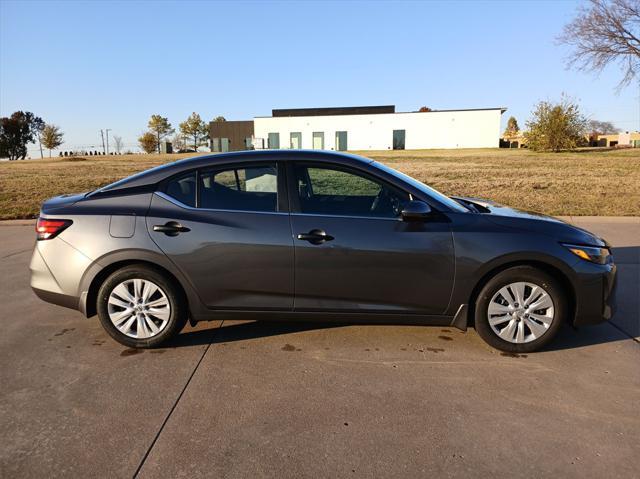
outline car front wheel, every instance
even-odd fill
[[[500,350],[515,353],[534,352],[551,341],[567,317],[568,303],[565,292],[559,282],[545,272],[530,266],[517,266],[502,271],[489,280],[482,289],[477,299],[475,307],[475,326],[478,333],[488,344]]]
[[[101,324],[110,336],[123,345],[136,348],[151,348],[159,345],[175,335],[184,327],[187,319],[187,311],[186,302],[181,292],[171,280],[155,269],[145,265],[130,265],[114,272],[105,281],[98,292],[97,309]]]

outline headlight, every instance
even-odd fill
[[[606,264],[610,262],[611,256],[610,252],[607,248],[583,246],[567,244],[562,244],[570,251],[577,256],[583,259],[594,263],[601,264]]]

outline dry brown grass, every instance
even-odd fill
[[[640,215],[640,150],[585,150],[580,152],[539,154],[524,150],[489,149],[485,150],[438,150],[361,152],[366,156],[381,161],[426,183],[447,194],[483,197],[513,206],[554,215]],[[193,155],[137,155],[75,159],[30,160],[0,163],[0,219],[29,218],[37,216],[40,204],[47,198],[66,193],[91,190],[153,166]]]

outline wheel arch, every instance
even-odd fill
[[[569,309],[567,320],[570,321],[574,318],[576,310],[576,292],[567,273],[558,266],[543,260],[537,259],[535,260],[516,260],[507,262],[494,266],[482,274],[473,287],[468,297],[467,320],[471,326],[474,322],[476,301],[480,292],[490,279],[501,272],[510,268],[520,266],[528,266],[536,268],[548,274],[558,280],[562,288],[567,294]]]
[[[97,262],[86,272],[82,281],[80,300],[80,310],[88,317],[94,316],[97,312],[97,295],[100,287],[109,275],[121,268],[132,265],[138,264],[153,268],[165,275],[172,281],[184,296],[191,314],[193,308],[198,306],[199,299],[189,284],[164,256],[154,254],[144,251],[133,252],[129,251],[103,258]]]

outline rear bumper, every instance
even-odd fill
[[[617,268],[615,264],[601,265],[594,265],[583,262],[576,285],[576,308],[574,320],[574,326],[597,324],[611,319],[616,311]]]
[[[40,299],[50,303],[84,312],[85,306],[82,300],[85,296],[78,294],[80,278],[82,273],[91,262],[71,247],[57,238],[43,242],[36,242],[30,265],[31,276],[30,281],[31,288]]]

